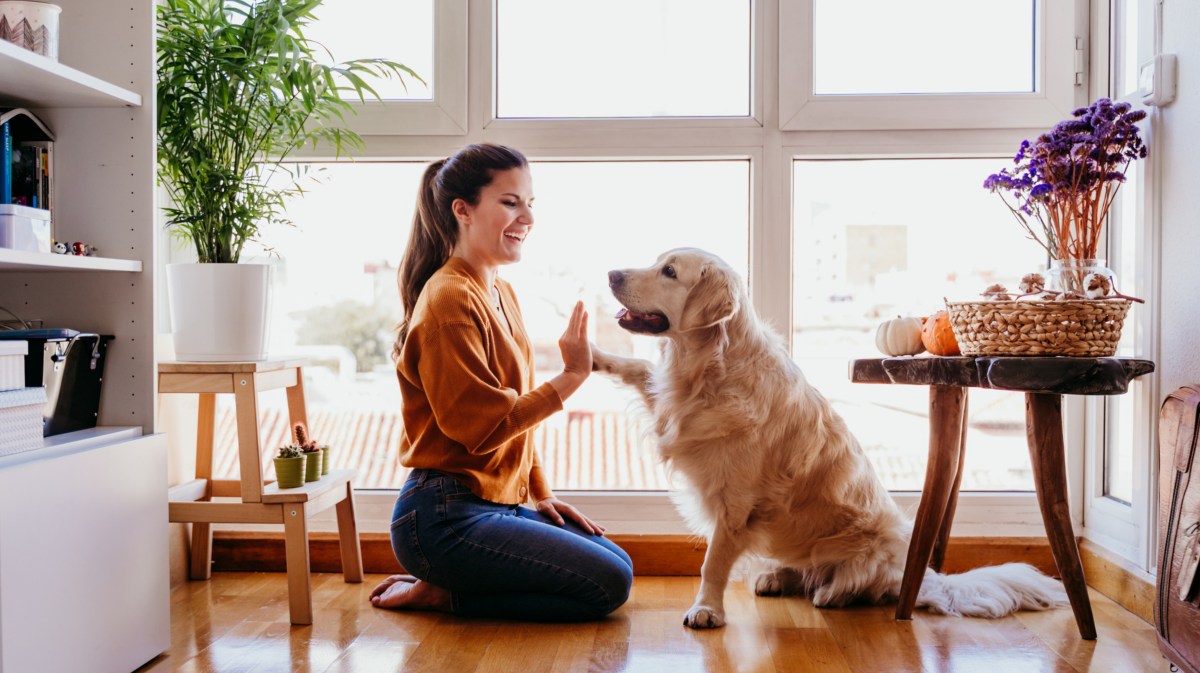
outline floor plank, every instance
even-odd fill
[[[727,627],[694,632],[681,624],[699,586],[698,577],[636,576],[630,602],[605,620],[579,624],[543,624],[460,618],[441,614],[384,611],[370,607],[367,596],[384,575],[369,575],[363,584],[346,584],[338,574],[313,573],[314,625],[290,626],[285,573],[217,573],[207,582],[188,582],[171,592],[171,650],[139,670],[143,673],[233,673],[237,672],[370,673],[390,672],[467,673],[764,673],[993,672],[1115,673],[1164,672],[1169,668],[1156,649],[1153,627],[1095,591],[1090,593],[1099,633],[1098,641],[1081,641],[1070,608],[1023,613],[996,620],[945,617],[918,610],[911,622],[895,622],[893,605],[816,610],[808,599],[756,597],[744,581],[732,583],[726,594]]]

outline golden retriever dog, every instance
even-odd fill
[[[674,499],[691,527],[708,539],[699,592],[683,623],[692,628],[718,628],[724,624],[723,596],[734,563],[746,553],[771,560],[773,569],[755,579],[755,592],[760,595],[804,594],[818,607],[838,607],[854,602],[878,603],[898,597],[912,525],[883,486],[852,432],[823,396],[809,384],[777,335],[757,317],[738,275],[716,255],[686,247],[666,252],[651,267],[610,271],[609,284],[616,299],[625,307],[618,315],[619,325],[630,332],[665,337],[660,364],[594,351],[594,369],[615,376],[640,392],[650,410],[661,458],[687,485]],[[999,617],[1020,609],[1045,609],[1067,602],[1061,584],[1025,564],[1007,564],[948,577],[928,570],[916,604],[944,614]]]

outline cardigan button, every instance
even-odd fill
[[[528,491],[526,487],[527,486],[522,485],[519,490],[519,497],[523,498],[523,499],[527,497]]]

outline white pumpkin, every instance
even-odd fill
[[[923,352],[925,348],[921,338],[922,324],[920,319],[915,317],[899,317],[884,322],[878,327],[876,337],[876,346],[883,353],[889,356],[915,355]]]

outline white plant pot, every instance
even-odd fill
[[[266,360],[271,269],[269,265],[251,264],[184,263],[167,265],[168,292],[176,358],[185,361],[217,362]]]

